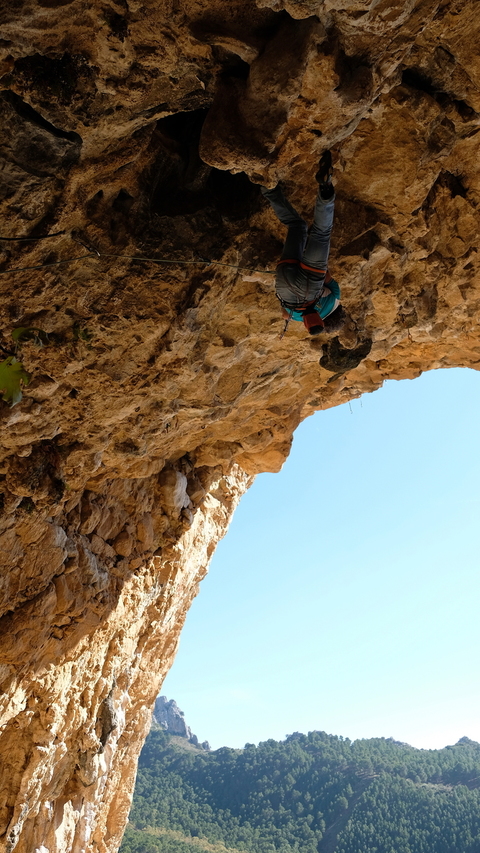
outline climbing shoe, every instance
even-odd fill
[[[328,149],[323,154],[319,162],[319,167],[315,177],[320,186],[320,193],[322,198],[326,200],[330,199],[334,193],[334,189],[332,183],[333,169],[331,153]]]

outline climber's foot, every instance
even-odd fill
[[[333,169],[331,152],[327,149],[322,155],[319,162],[319,167],[315,177],[317,182],[321,185],[326,185],[331,183],[333,173]]]
[[[315,177],[319,185],[320,196],[323,200],[328,201],[334,197],[334,188],[332,182],[333,169],[331,153],[327,150],[322,156],[319,163],[319,168]]]

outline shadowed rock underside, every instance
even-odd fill
[[[479,365],[479,202],[480,20],[475,0],[108,0],[99,5],[75,0],[18,0],[4,9],[0,45],[0,173],[1,237],[35,237],[31,242],[0,242],[0,342],[7,357],[15,352],[32,379],[14,408],[1,403],[0,524],[0,850],[10,853],[113,852],[118,848],[129,808],[137,757],[148,728],[154,699],[173,658],[186,611],[240,497],[258,471],[278,471],[288,453],[294,428],[308,415],[378,389],[385,378],[414,378],[430,368]],[[301,324],[291,324],[284,338],[272,274],[285,234],[257,188],[283,180],[289,199],[311,221],[318,157],[329,147],[334,157],[337,206],[330,267],[340,283],[349,321],[339,335],[310,340]],[[18,326],[43,330],[15,349],[11,333]]]

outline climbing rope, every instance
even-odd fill
[[[64,230],[57,232],[47,235],[35,237],[24,237],[20,238],[6,237],[0,237],[0,241],[14,241],[18,242],[35,241],[44,239],[48,239],[54,237],[65,234],[67,232]]]
[[[146,257],[142,256],[133,256],[115,253],[104,253],[93,249],[86,254],[63,260],[48,262],[38,265],[12,268],[0,270],[0,274],[15,273],[15,272],[41,269],[58,265],[67,264],[90,257],[95,258],[120,258],[126,260],[163,264],[178,265],[178,264],[191,265],[203,265],[208,266],[212,265],[230,268],[241,271],[274,274],[276,270],[264,270],[252,268],[248,268],[241,266],[203,258],[196,260],[157,258]],[[0,241],[34,241],[60,235],[65,233],[64,230],[44,237],[28,238],[12,238],[0,237]]]
[[[35,265],[16,268],[11,268],[3,270],[0,270],[0,274],[13,273],[13,272],[29,270],[35,270],[62,264],[68,264],[74,261],[90,257],[97,257],[97,255],[93,253],[89,253],[81,256],[77,256],[72,258],[53,262],[49,262],[39,265]]]

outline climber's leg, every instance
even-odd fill
[[[295,260],[301,260],[305,247],[308,231],[307,224],[287,200],[279,184],[273,189],[261,188],[262,193],[269,202],[279,220],[288,227],[287,235],[281,257],[282,260],[290,259]]]
[[[333,169],[331,152],[328,150],[323,153],[319,163],[319,168],[315,177],[319,184],[314,213],[314,222],[312,226],[304,255],[302,260],[305,265],[319,270],[321,275],[327,271],[330,240],[333,223],[335,194],[332,182]]]
[[[330,240],[333,223],[335,199],[333,188],[331,198],[326,199],[322,198],[321,188],[319,188],[315,205],[314,224],[312,225],[302,260],[304,264],[316,270],[326,272],[328,264],[328,260],[330,245]]]

